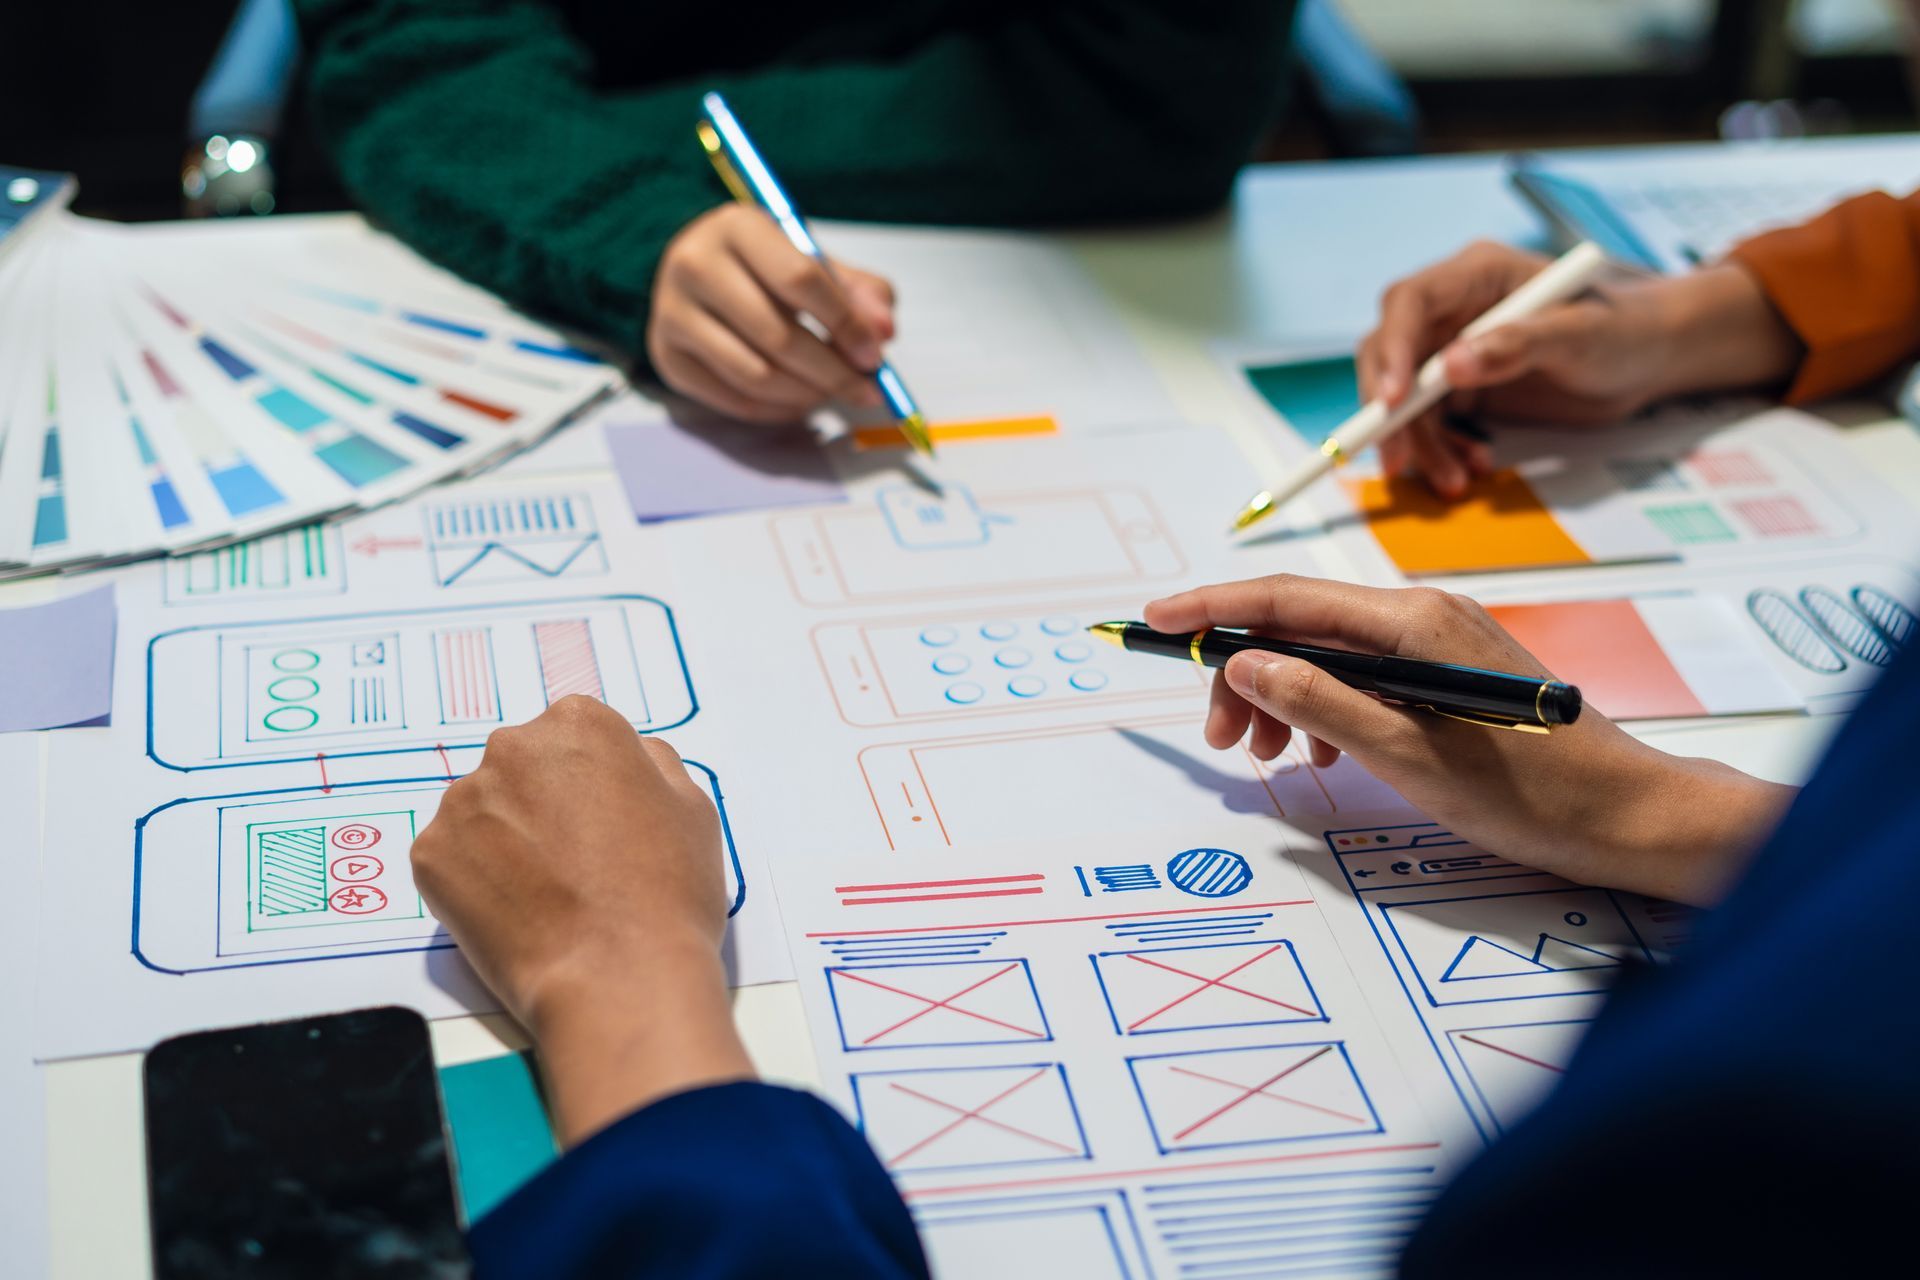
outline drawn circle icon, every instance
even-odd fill
[[[935,647],[941,647],[952,644],[957,638],[957,632],[951,626],[934,626],[923,629],[918,636],[924,644]]]
[[[994,662],[1002,668],[1015,669],[1027,666],[1032,660],[1032,654],[1027,649],[1015,646],[1000,650],[994,656]]]
[[[275,701],[285,703],[298,703],[315,696],[319,690],[319,685],[312,677],[301,675],[291,675],[278,678],[267,685],[266,694]]]
[[[353,915],[377,912],[388,905],[387,895],[376,886],[361,884],[349,884],[335,891],[328,899],[331,909],[340,913]]]
[[[328,869],[332,879],[345,883],[352,883],[376,879],[384,872],[384,864],[380,859],[371,855],[351,854],[334,860]]]
[[[979,629],[982,637],[988,640],[998,642],[1011,639],[1017,633],[1018,629],[1016,625],[1012,623],[999,622],[986,624]]]
[[[335,830],[329,839],[335,847],[345,850],[362,850],[378,843],[382,835],[378,828],[366,824],[353,823],[343,825]]]
[[[1588,923],[1588,917],[1583,913],[1576,911],[1567,913],[1562,917],[1566,923],[1572,926],[1583,926]]]
[[[318,713],[308,706],[295,704],[276,707],[264,716],[262,722],[267,728],[276,732],[288,733],[301,732],[311,728],[318,722]]]
[[[1016,677],[1008,682],[1008,691],[1017,698],[1032,698],[1043,694],[1046,689],[1046,682],[1041,678],[1029,675]]]
[[[1212,898],[1231,896],[1245,890],[1252,881],[1252,873],[1246,859],[1234,852],[1218,849],[1199,848],[1184,851],[1174,856],[1167,865],[1168,879],[1177,888],[1191,895]]]
[[[1074,688],[1081,691],[1096,691],[1107,686],[1108,680],[1106,673],[1096,669],[1085,669],[1074,672],[1068,683]]]
[[[984,689],[978,684],[968,681],[963,681],[950,686],[945,692],[946,699],[956,704],[967,705],[976,702],[984,695]]]
[[[1066,663],[1081,663],[1090,659],[1093,651],[1089,645],[1082,642],[1075,641],[1058,645],[1054,652],[1057,659]]]
[[[296,649],[281,652],[273,656],[271,664],[275,669],[283,672],[298,673],[310,671],[319,665],[320,659],[318,654],[310,650]]]
[[[933,660],[932,667],[937,673],[950,676],[962,674],[970,668],[971,660],[963,653],[953,652],[943,654]]]

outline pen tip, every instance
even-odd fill
[[[1254,496],[1235,517],[1228,531],[1230,536],[1240,534],[1276,509],[1271,491],[1262,491]]]
[[[1116,646],[1124,647],[1124,637],[1127,623],[1109,621],[1092,624],[1086,628],[1088,632]]]
[[[930,459],[935,457],[935,449],[929,428],[923,414],[914,411],[900,421],[900,429],[914,450],[922,456]]]

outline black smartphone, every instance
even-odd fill
[[[198,1280],[330,1277],[463,1277],[469,1274],[440,1095],[426,1021],[414,1010],[384,1007],[326,1016],[190,1034],[163,1041],[150,1051],[143,1067],[154,1275],[161,1280]]]

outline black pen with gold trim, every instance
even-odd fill
[[[1128,651],[1190,660],[1207,667],[1222,668],[1234,654],[1252,649],[1309,662],[1348,686],[1436,714],[1490,727],[1545,734],[1551,727],[1575,723],[1583,707],[1579,688],[1557,681],[1466,666],[1387,655],[1371,655],[1217,629],[1186,633],[1164,633],[1135,622],[1102,622],[1087,628],[1094,635]]]

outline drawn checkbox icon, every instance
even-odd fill
[[[1026,959],[910,963],[828,967],[825,973],[844,1050],[1044,1042],[1053,1039]]]
[[[1179,1031],[1327,1020],[1325,1013],[1290,941],[1278,940],[1139,949],[1095,954],[1091,959],[1116,1032],[1128,1036]]]
[[[851,1076],[859,1126],[890,1171],[903,1172],[1089,1159],[1090,1151],[1064,1067],[1056,1063],[1032,1063],[1012,1066],[941,1068],[864,1073]]]
[[[1335,1041],[1142,1056],[1126,1060],[1149,1125],[1161,1153],[1383,1132],[1382,1124],[1342,1042]]]

